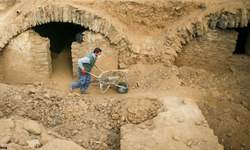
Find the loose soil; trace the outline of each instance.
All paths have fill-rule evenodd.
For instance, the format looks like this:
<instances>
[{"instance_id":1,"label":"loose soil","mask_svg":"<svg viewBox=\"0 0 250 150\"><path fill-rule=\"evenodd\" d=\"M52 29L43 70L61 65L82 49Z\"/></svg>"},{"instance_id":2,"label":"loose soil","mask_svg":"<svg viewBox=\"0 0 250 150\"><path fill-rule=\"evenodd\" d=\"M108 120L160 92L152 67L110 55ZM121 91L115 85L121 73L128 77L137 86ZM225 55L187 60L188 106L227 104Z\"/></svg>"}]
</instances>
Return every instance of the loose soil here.
<instances>
[{"instance_id":1,"label":"loose soil","mask_svg":"<svg viewBox=\"0 0 250 150\"><path fill-rule=\"evenodd\" d=\"M232 70L215 74L202 69L197 69L185 66L181 67L174 66L170 69L160 65L152 65L138 64L130 68L130 72L135 74L127 74L130 81L134 84L133 76L137 74L140 80L136 82L136 86L130 86L129 93L121 95L117 92L115 87L110 88L106 93L100 93L99 84L95 79L87 90L91 93L88 95L81 95L79 89L74 91L74 93L69 93L69 83L73 82L70 65L56 62L61 59L66 60L69 55L64 55L65 50L57 58L53 60L53 65L54 73L49 82L39 82L27 85L9 85L1 84L1 117L6 118L13 116L17 116L30 119L35 120L43 125L51 131L57 133L66 138L68 138L87 149L119 149L119 134L121 126L129 123L136 124L150 120L158 114L156 112L161 105L159 98L166 96L179 96L193 99L198 105L207 120L210 127L219 138L219 143L225 146L225 149L234 149L243 148L248 149L250 141L249 127L250 119L250 108L249 101L250 79L249 69L239 70ZM244 58L243 62L247 59L249 62L249 57L245 55L235 55L236 59ZM134 114L129 112L130 108L140 110L139 113ZM97 141L101 139L104 144L100 145Z\"/></svg>"},{"instance_id":2,"label":"loose soil","mask_svg":"<svg viewBox=\"0 0 250 150\"><path fill-rule=\"evenodd\" d=\"M69 139L88 150L95 149L119 149L120 145L120 126L127 124L136 124L149 121L157 115L157 111L161 106L160 98L167 96L177 96L193 99L197 104L208 122L210 128L214 130L214 134L219 137L219 143L223 145L226 150L233 149L239 149L250 150L250 145L250 69L249 65L250 59L248 55L235 54L232 59L237 60L237 64L231 66L228 70L214 73L200 68L194 68L187 66L178 66L174 65L167 67L161 64L148 64L140 63L130 66L128 77L131 84L128 94L120 94L116 92L116 87L112 87L104 94L100 92L99 85L95 77L88 90L90 95L81 95L79 89L75 90L73 94L69 92L69 84L73 82L71 64L69 56L70 51L66 47L53 62L53 74L49 81L43 81L25 85L14 85L0 84L0 117L2 121L8 117L17 122L21 119L31 119L43 125L50 134L61 139ZM134 35L130 34L130 39L135 39L135 42L144 44L143 39L138 36L153 36L166 26L165 19L163 23L153 24L154 20L149 20L145 19L140 22L135 22L135 27L130 21L124 20L123 10L119 8L110 10L106 9L106 13L116 14L118 12L123 15L113 17L122 22L120 26L127 26L125 32L132 32L132 29L139 29ZM191 10L195 8L197 12L203 8L203 2L198 5L184 5L179 14L174 15L169 18L170 24L179 19L175 16L189 16L184 12L195 13ZM112 4L102 5L96 5L92 2L75 2L78 3L84 3L90 7L94 7L103 9ZM134 12L131 12L129 19L141 20L133 17ZM130 2L120 2L129 7ZM144 8L142 12L146 11L153 11L148 8ZM0 145L0 149L7 149L4 145ZM238 68L239 63L246 67ZM27 146L27 143L18 143L23 146ZM1 134L0 128L0 135L1 139L6 136ZM30 139L38 139L42 137L33 137ZM141 18L145 17L141 12ZM138 28L143 24L142 28Z\"/></svg>"}]
</instances>

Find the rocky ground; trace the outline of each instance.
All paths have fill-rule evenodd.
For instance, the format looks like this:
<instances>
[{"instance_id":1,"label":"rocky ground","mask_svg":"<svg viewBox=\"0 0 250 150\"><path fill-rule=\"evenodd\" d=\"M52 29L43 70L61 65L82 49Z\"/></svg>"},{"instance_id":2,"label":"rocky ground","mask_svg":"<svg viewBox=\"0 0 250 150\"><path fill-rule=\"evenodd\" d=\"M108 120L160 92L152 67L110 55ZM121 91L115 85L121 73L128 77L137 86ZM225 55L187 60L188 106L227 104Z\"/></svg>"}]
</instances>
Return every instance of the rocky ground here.
<instances>
[{"instance_id":1,"label":"rocky ground","mask_svg":"<svg viewBox=\"0 0 250 150\"><path fill-rule=\"evenodd\" d=\"M76 93L66 93L62 91L51 89L50 86L42 83L24 86L9 86L2 84L1 87L1 108L0 117L8 118L14 122L14 126L9 128L22 128L22 125L17 124L19 118L29 118L36 121L51 130L44 133L56 137L63 137L64 140L68 138L87 149L119 149L120 143L119 137L120 127L125 124L132 123L137 124L145 121L151 119L156 116L156 111L160 106L160 102L154 98L132 99L134 98L113 98L109 99L105 98L100 99L88 98L82 96ZM11 130L11 133L7 132L2 132L1 137L1 143L7 143L10 141L18 144L20 148L27 148L28 143L24 140L32 139L33 134L29 135L27 131L24 133L20 133L15 137L17 131ZM45 145L47 141L44 142L43 135L40 130L38 137L36 131L34 134L34 139L39 139L41 145ZM3 145L0 147L4 148L10 146L7 144L8 146ZM61 135L60 136L54 133L55 132ZM136 104L137 108L133 106ZM4 122L5 118L1 121ZM5 138L9 135L8 139Z\"/></svg>"},{"instance_id":2,"label":"rocky ground","mask_svg":"<svg viewBox=\"0 0 250 150\"><path fill-rule=\"evenodd\" d=\"M69 92L68 86L72 81L72 67L67 71L61 67L65 60L58 62L58 67L53 62L53 67L57 67L69 74L70 78L63 78L61 72L47 81L38 82L27 84L0 84L0 150L39 149L85 149L89 150L98 149L121 149L121 146L127 145L131 149L144 149L154 147L153 141L167 138L166 143L172 143L185 147L182 149L218 149L219 144L210 145L210 140L218 141L227 150L250 150L250 73L250 61L248 55L234 55L230 63L225 63L226 67L213 72L214 68L208 68L206 64L199 66L178 65L177 61L172 60L166 67L158 58L163 54L159 53L159 57L153 58L134 57L139 60L127 66L130 71L128 75L130 83L129 93L121 95L116 92L114 88L110 88L107 93L102 94L99 89L99 84L94 80L89 89L91 95L81 95L78 89L73 94ZM65 5L69 3L85 7L99 13L108 18L114 18L113 22L128 36L129 41L137 44L139 50L148 48L147 44L151 45L156 42L156 38L166 37L167 33L184 22L183 21L209 6L207 10L212 13L224 8L221 3L213 0L205 3L201 1L167 1L163 7L161 1L140 1L131 2L122 1L118 2L106 1L95 2L89 1L78 1L72 2L57 0L47 0L46 3L53 4L59 3ZM204 131L211 128L215 136L207 138L205 133L194 138L184 139L188 135L183 128L173 127L173 131L179 130L180 134L174 134L168 137L168 130L159 130L165 127L170 127L183 112L179 109L186 105L186 100L194 105L188 109L199 108L203 116L187 125ZM11 0L7 6L0 5L2 25L9 24L10 20L18 16L24 16L19 12L24 12L36 5L43 5L44 1L19 1ZM154 122L165 119L168 126L157 126ZM155 139L152 133L155 128L158 133L163 133L160 139ZM178 109L170 109L171 104L172 100L179 102ZM240 8L237 3L230 3L227 8ZM168 113L176 118L160 118L162 114L167 115ZM188 122L179 118L177 125ZM167 101L161 100L166 97L177 97ZM210 56L208 61L212 61L217 58ZM190 130L190 134L195 134L196 130ZM241 5L247 5L248 1L244 1ZM129 140L133 142L121 145ZM161 145L156 145L157 148L162 149ZM20 71L28 71L21 68ZM128 135L125 131L131 131ZM124 55L129 52L124 51ZM5 46L2 42L1 47Z\"/></svg>"},{"instance_id":3,"label":"rocky ground","mask_svg":"<svg viewBox=\"0 0 250 150\"><path fill-rule=\"evenodd\" d=\"M138 64L130 69L139 73L137 81L132 81L129 93L123 95L117 94L114 88L109 89L108 93L102 94L98 88L98 83L94 81L89 89L93 94L87 95L80 95L78 90L70 94L68 90L58 90L56 83L50 82L37 82L32 84L22 85L11 85L1 84L0 87L0 103L1 107L0 114L2 124L7 121L11 126L1 128L0 140L2 144L1 150L17 146L15 149L31 149L28 141L38 140L40 143L35 145L40 148L53 139L71 140L85 149L120 149L120 130L123 125L137 125L141 123L145 124L156 117L161 110L162 103L159 99L165 96L178 95L182 97L192 98L196 103L207 121L209 126L218 138L219 143L223 145L225 149L248 149L250 141L249 127L250 119L250 107L249 100L250 82L249 69L240 70L236 68L217 74L201 69L197 69L190 67L174 67L164 71L161 71L165 67L160 65L152 66L155 70L149 73L153 80L148 80L147 69L149 66ZM43 128L33 132L34 129L28 129L22 124L38 124Z\"/></svg>"}]
</instances>

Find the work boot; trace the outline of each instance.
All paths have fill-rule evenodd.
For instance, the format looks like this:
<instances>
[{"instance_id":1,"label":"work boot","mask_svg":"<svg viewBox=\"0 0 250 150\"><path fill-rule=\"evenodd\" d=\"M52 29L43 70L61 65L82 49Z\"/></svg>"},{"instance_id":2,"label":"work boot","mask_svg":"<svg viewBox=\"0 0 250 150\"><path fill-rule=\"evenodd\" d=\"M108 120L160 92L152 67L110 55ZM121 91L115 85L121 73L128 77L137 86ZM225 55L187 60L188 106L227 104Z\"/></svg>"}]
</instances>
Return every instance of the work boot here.
<instances>
[{"instance_id":1,"label":"work boot","mask_svg":"<svg viewBox=\"0 0 250 150\"><path fill-rule=\"evenodd\" d=\"M81 91L81 94L89 94L91 92Z\"/></svg>"},{"instance_id":2,"label":"work boot","mask_svg":"<svg viewBox=\"0 0 250 150\"><path fill-rule=\"evenodd\" d=\"M70 86L70 92L73 93L73 85L72 84L68 85Z\"/></svg>"}]
</instances>

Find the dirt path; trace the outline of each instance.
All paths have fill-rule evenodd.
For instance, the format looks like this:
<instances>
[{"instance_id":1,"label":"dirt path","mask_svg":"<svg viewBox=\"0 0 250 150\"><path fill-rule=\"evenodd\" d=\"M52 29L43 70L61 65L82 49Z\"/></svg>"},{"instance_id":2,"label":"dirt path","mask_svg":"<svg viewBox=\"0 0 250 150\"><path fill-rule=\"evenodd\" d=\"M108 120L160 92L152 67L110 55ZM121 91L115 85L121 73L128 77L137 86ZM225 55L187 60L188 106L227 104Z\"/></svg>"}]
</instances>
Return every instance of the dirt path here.
<instances>
[{"instance_id":1,"label":"dirt path","mask_svg":"<svg viewBox=\"0 0 250 150\"><path fill-rule=\"evenodd\" d=\"M71 43L67 42L69 43L66 43L60 54L59 53L58 58L52 60L52 63L53 75L52 75L50 80L55 84L56 84L56 88L59 89L67 91L70 83L73 82L72 70L72 66L71 51L70 49Z\"/></svg>"}]
</instances>

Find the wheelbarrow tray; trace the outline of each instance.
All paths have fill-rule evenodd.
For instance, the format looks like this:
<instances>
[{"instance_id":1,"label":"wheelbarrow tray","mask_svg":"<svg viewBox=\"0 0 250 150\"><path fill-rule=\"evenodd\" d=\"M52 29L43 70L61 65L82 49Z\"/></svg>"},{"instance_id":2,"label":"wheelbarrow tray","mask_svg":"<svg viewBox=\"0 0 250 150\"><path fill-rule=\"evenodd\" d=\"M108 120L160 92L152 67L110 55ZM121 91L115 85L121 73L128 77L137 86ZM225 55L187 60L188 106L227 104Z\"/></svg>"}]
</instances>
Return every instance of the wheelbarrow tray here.
<instances>
[{"instance_id":1,"label":"wheelbarrow tray","mask_svg":"<svg viewBox=\"0 0 250 150\"><path fill-rule=\"evenodd\" d=\"M100 83L100 89L102 93L104 93L108 90L111 85L112 87L112 85L117 87L117 91L121 94L124 94L128 92L129 87L129 83L126 75L129 71L128 69L118 70L114 70L102 71L101 69L96 66L94 66L102 72L99 76L93 74L88 72L88 73L97 78ZM104 85L106 88L103 89Z\"/></svg>"}]
</instances>

